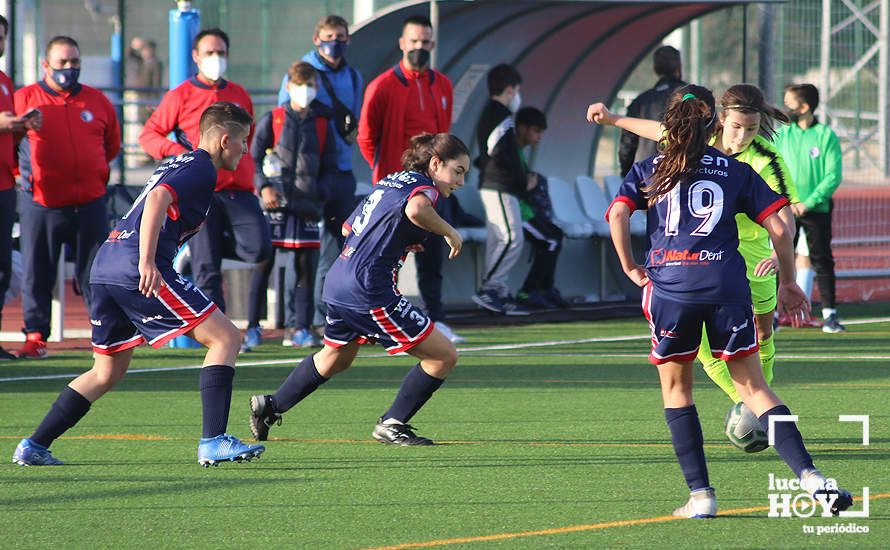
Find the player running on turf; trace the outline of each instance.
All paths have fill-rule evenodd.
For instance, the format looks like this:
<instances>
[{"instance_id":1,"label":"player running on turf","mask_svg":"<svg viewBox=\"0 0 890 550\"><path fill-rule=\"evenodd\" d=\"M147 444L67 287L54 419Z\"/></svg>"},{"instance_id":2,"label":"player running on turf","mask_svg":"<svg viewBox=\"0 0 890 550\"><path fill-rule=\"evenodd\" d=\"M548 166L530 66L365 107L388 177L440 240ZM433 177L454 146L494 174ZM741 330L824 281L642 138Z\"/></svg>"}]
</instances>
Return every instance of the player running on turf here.
<instances>
[{"instance_id":1,"label":"player running on turf","mask_svg":"<svg viewBox=\"0 0 890 550\"><path fill-rule=\"evenodd\" d=\"M350 367L362 343L376 340L391 354L407 352L421 360L406 376L393 403L378 421L373 433L374 438L384 443L399 445L432 445L431 439L416 435L408 422L441 385L456 363L459 354L450 340L434 328L434 323L399 293L396 287L397 275L407 252L414 250L432 233L443 236L450 249L450 260L460 252L462 240L458 232L435 212L434 205L439 195L449 196L462 185L469 166L469 155L466 146L455 136L442 133L415 135L401 159L405 171L390 175L375 184L372 191L348 218L343 228L346 238L343 250L327 275L323 295L327 310L323 350L303 359L273 395L254 395L251 399L251 429L258 440L266 440L270 426L286 412L334 375Z\"/></svg>"},{"instance_id":2,"label":"player running on turf","mask_svg":"<svg viewBox=\"0 0 890 550\"><path fill-rule=\"evenodd\" d=\"M788 118L782 111L766 102L760 89L750 83L731 86L720 99L721 109L715 134L710 143L719 151L751 166L771 188L794 204L798 202L797 192L782 158L769 139L774 134L774 121L787 122ZM747 278L751 289L762 370L767 384L772 384L775 353L773 322L776 306L776 259L767 230L743 214L738 214L735 219L738 227L739 251L745 260ZM707 335L703 332L698 357L708 375L736 404L743 400L735 388L725 361L712 355ZM622 127L629 126L628 131L656 141L663 137L663 126L657 121L623 118L620 123ZM794 217L789 206L777 211L793 235L795 227ZM602 113L605 125L610 123L610 114L601 103L589 107L588 120L595 113Z\"/></svg>"},{"instance_id":3,"label":"player running on turf","mask_svg":"<svg viewBox=\"0 0 890 550\"><path fill-rule=\"evenodd\" d=\"M652 349L649 359L658 369L665 411L674 449L691 494L686 504L673 512L680 517L715 517L717 510L715 492L709 481L700 422L692 397L692 365L699 348L703 324L709 333L712 353L726 360L736 389L748 407L758 416L764 431L769 431L771 416L792 414L767 385L755 354L758 350L750 290L745 278L745 263L738 251L738 232L734 217L742 212L764 227L775 245L779 272L778 303L798 324L809 315L807 298L795 283L791 233L777 213L789 201L770 189L751 167L707 146L715 130L716 110L712 93L704 88L692 85L678 89L671 97L664 119L665 134L660 154L634 165L606 214L622 268L632 281L643 288L643 307L652 332ZM815 467L794 422L774 422L775 449L811 494L825 494L835 514L853 504L850 493L829 483ZM630 245L629 216L636 209L647 210L650 249L645 268L635 262ZM616 122L601 110L591 114L594 121Z\"/></svg>"},{"instance_id":4,"label":"player running on turf","mask_svg":"<svg viewBox=\"0 0 890 550\"><path fill-rule=\"evenodd\" d=\"M16 446L12 461L20 465L61 465L48 449L52 442L76 424L88 411L93 403L116 385L126 373L135 347L145 341L157 348L180 334L188 334L209 348L199 377L203 414L203 435L198 448L198 462L206 467L225 461L249 460L266 450L262 445L248 445L225 433L230 406L235 359L239 350L240 333L228 318L196 287L173 270L173 259L179 247L200 229L210 207L218 169L234 170L247 150L247 136L252 119L245 110L231 103L220 102L207 107L200 119L200 141L196 150L181 155L157 168L130 210L116 225L98 251L89 277L94 299L91 303L92 343L95 359L92 369L78 377L65 387L35 432Z\"/></svg>"}]
</instances>

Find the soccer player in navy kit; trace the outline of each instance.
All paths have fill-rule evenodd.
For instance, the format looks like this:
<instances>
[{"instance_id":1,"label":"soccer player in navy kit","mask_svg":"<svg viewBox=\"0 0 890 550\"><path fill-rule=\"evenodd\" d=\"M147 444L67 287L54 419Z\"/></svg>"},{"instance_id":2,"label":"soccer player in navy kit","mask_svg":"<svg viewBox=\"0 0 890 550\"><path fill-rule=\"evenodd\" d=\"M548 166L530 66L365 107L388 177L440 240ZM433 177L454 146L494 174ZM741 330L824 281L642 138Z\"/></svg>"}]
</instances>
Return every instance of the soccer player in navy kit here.
<instances>
[{"instance_id":1,"label":"soccer player in navy kit","mask_svg":"<svg viewBox=\"0 0 890 550\"><path fill-rule=\"evenodd\" d=\"M792 414L765 382L757 355L758 343L744 259L738 251L738 233L734 214L744 213L768 230L780 263L778 297L779 307L799 322L808 316L808 300L795 282L791 234L777 213L789 201L771 190L752 168L706 146L714 131L716 112L713 94L703 87L688 85L672 93L664 119L665 137L659 144L660 154L634 165L606 214L622 268L630 279L643 289L643 308L652 333L652 350L648 359L658 367L666 416L678 460L691 493L687 503L673 512L680 517L715 517L717 510L715 493L709 482L700 423L692 397L692 367L700 342L703 323L707 331L713 356L726 360L737 390L748 407L757 414L764 430L773 432L777 452L800 479L802 487L812 494L822 493L831 501L834 514L853 505L850 493L831 484L815 467L794 422L777 421L770 431L770 417ZM635 262L630 243L629 216L636 209L646 210L650 245L645 268ZM593 113L593 121L603 118Z\"/></svg>"},{"instance_id":2,"label":"soccer player in navy kit","mask_svg":"<svg viewBox=\"0 0 890 550\"><path fill-rule=\"evenodd\" d=\"M377 422L372 436L380 442L397 445L433 445L430 439L416 435L408 422L441 385L456 363L458 355L453 343L436 329L432 321L397 291L397 274L407 253L418 250L431 233L443 236L453 259L460 251L463 242L457 231L436 213L434 206L440 194L447 197L463 185L469 165L469 154L465 145L455 136L442 133L415 135L402 157L403 172L394 173L376 183L367 197L348 218L343 227L346 238L342 252L327 275L323 295L327 310L323 350L303 359L273 395L254 395L251 399L251 429L258 440L267 440L270 425L279 421L282 415L334 375L350 367L362 343L377 341L391 354L406 352L421 360L406 376L392 405Z\"/></svg>"},{"instance_id":3,"label":"soccer player in navy kit","mask_svg":"<svg viewBox=\"0 0 890 550\"><path fill-rule=\"evenodd\" d=\"M145 341L157 348L180 334L188 334L209 348L199 375L203 414L203 435L198 447L198 462L205 466L227 461L249 460L260 455L265 449L262 445L247 445L225 432L231 399L235 359L239 349L240 333L227 317L196 287L173 270L173 259L178 249L201 228L210 207L218 169L234 170L247 150L247 138L252 119L246 110L231 103L219 102L207 107L200 119L200 141L196 150L182 154L157 169L129 211L116 225L98 251L92 266L90 282L94 297L91 302L92 344L95 355L93 368L75 379L63 390L35 432L16 447L12 462L22 465L61 465L48 448L54 440L76 424L88 411L93 403L112 388L125 375L135 347Z\"/></svg>"}]
</instances>

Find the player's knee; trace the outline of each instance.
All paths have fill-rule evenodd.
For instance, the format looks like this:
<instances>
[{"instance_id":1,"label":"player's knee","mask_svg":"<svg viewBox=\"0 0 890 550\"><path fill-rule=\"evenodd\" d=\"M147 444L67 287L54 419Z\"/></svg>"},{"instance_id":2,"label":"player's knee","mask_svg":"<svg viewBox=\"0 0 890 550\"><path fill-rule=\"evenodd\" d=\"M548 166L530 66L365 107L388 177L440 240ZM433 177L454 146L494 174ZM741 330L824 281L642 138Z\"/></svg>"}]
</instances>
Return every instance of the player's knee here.
<instances>
[{"instance_id":1,"label":"player's knee","mask_svg":"<svg viewBox=\"0 0 890 550\"><path fill-rule=\"evenodd\" d=\"M442 360L443 366L450 372L456 365L459 358L459 353L453 344L444 352Z\"/></svg>"},{"instance_id":2,"label":"player's knee","mask_svg":"<svg viewBox=\"0 0 890 550\"><path fill-rule=\"evenodd\" d=\"M458 352L452 343L448 342L449 345L441 350L434 359L429 362L435 371L432 375L442 379L449 374L454 368L458 360Z\"/></svg>"},{"instance_id":3,"label":"player's knee","mask_svg":"<svg viewBox=\"0 0 890 550\"><path fill-rule=\"evenodd\" d=\"M123 377L125 373L123 370L119 371L109 368L99 368L94 370L94 381L97 387L103 394L112 389Z\"/></svg>"},{"instance_id":4,"label":"player's knee","mask_svg":"<svg viewBox=\"0 0 890 550\"><path fill-rule=\"evenodd\" d=\"M210 338L210 342L206 343L208 348L216 348L229 353L237 353L240 348L241 334L235 325L230 322L225 324L217 330L215 330Z\"/></svg>"}]
</instances>

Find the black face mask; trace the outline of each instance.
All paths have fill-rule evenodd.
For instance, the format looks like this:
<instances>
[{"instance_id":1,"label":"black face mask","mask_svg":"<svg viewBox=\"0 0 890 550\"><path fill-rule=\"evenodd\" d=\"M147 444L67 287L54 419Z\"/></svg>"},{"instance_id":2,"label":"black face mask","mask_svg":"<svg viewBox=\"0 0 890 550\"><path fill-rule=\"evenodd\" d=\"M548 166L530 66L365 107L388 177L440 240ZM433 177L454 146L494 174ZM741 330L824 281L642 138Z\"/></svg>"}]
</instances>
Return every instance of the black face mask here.
<instances>
[{"instance_id":1,"label":"black face mask","mask_svg":"<svg viewBox=\"0 0 890 550\"><path fill-rule=\"evenodd\" d=\"M68 90L77 85L81 68L67 68L65 69L53 69L52 79L58 86L64 90Z\"/></svg>"},{"instance_id":2,"label":"black face mask","mask_svg":"<svg viewBox=\"0 0 890 550\"><path fill-rule=\"evenodd\" d=\"M787 109L785 114L787 115L791 123L796 123L800 120L801 116L801 114L793 110L789 109Z\"/></svg>"},{"instance_id":3,"label":"black face mask","mask_svg":"<svg viewBox=\"0 0 890 550\"><path fill-rule=\"evenodd\" d=\"M423 49L417 49L407 52L407 58L410 64L414 67L422 68L427 66L430 60L430 51Z\"/></svg>"}]
</instances>

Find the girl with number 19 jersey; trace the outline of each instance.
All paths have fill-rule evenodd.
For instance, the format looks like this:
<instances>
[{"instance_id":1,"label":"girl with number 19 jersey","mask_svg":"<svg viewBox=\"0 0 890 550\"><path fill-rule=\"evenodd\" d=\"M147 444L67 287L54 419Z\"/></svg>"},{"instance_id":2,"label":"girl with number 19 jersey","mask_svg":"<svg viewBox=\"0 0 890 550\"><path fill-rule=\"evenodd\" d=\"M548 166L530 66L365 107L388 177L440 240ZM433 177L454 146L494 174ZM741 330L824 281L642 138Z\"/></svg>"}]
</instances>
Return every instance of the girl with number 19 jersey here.
<instances>
[{"instance_id":1,"label":"girl with number 19 jersey","mask_svg":"<svg viewBox=\"0 0 890 550\"><path fill-rule=\"evenodd\" d=\"M685 303L751 304L751 298L744 261L738 250L739 242L735 214L742 213L758 223L788 204L788 200L771 190L759 175L749 166L708 147L696 170L649 208L642 187L647 184L660 157L655 157L636 163L628 174L614 200L626 203L632 210L647 209L647 229L651 245L645 266L656 295Z\"/></svg>"}]
</instances>

